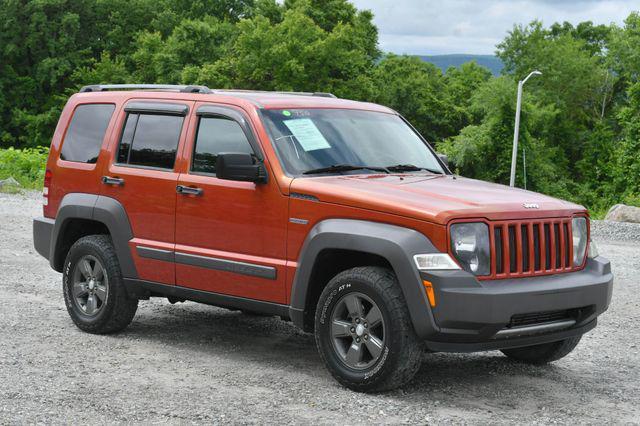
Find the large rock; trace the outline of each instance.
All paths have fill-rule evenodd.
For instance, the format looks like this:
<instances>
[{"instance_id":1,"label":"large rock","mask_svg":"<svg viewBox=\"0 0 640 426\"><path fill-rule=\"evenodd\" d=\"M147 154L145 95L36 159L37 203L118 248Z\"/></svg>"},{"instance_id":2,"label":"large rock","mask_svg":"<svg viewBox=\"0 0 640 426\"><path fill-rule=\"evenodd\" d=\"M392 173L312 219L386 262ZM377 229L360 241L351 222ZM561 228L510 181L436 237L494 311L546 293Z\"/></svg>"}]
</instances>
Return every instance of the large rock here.
<instances>
[{"instance_id":1,"label":"large rock","mask_svg":"<svg viewBox=\"0 0 640 426\"><path fill-rule=\"evenodd\" d=\"M640 208L626 205L622 204L616 204L610 209L605 218L605 220L620 222L627 222L640 223Z\"/></svg>"},{"instance_id":2,"label":"large rock","mask_svg":"<svg viewBox=\"0 0 640 426\"><path fill-rule=\"evenodd\" d=\"M18 188L21 186L19 182L15 180L12 176L9 177L3 180L0 179L0 189L7 188Z\"/></svg>"}]
</instances>

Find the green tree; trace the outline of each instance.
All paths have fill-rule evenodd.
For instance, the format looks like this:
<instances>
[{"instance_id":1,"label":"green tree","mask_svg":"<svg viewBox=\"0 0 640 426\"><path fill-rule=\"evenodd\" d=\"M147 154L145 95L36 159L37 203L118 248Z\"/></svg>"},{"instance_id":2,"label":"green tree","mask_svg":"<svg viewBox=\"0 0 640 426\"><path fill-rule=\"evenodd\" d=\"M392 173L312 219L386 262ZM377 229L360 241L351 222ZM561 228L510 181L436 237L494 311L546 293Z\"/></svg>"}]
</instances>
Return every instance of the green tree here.
<instances>
[{"instance_id":1,"label":"green tree","mask_svg":"<svg viewBox=\"0 0 640 426\"><path fill-rule=\"evenodd\" d=\"M133 74L139 81L165 83L175 83L182 80L182 74L185 67L196 67L215 62L229 55L229 50L237 35L236 25L226 21L221 21L211 16L207 16L200 20L184 19L175 27L167 38L163 38L162 34L158 32L144 32L139 34L137 42L138 47L131 56L134 64Z\"/></svg>"},{"instance_id":2,"label":"green tree","mask_svg":"<svg viewBox=\"0 0 640 426\"><path fill-rule=\"evenodd\" d=\"M522 79L532 70L539 69L544 75L528 81L525 92L534 94L543 104L553 106L558 112L547 125L551 129L544 138L547 146L560 148L559 158L554 161L564 162L571 180L567 185L571 185L575 182L584 187L587 179L595 177L590 169L580 162L585 153L599 146L591 136L594 130L603 128L603 122L611 112L609 105L614 76L606 67L606 62L593 52L593 46L579 36L574 28L565 26L563 30L556 29L549 30L542 27L541 23L536 21L525 27L516 25L505 40L498 45L498 55L505 63L505 71L516 79Z\"/></svg>"},{"instance_id":3,"label":"green tree","mask_svg":"<svg viewBox=\"0 0 640 426\"><path fill-rule=\"evenodd\" d=\"M637 82L640 78L640 13L634 12L625 20L625 24L623 28L614 28L611 36L610 51L611 62L614 69L628 80L632 82Z\"/></svg>"},{"instance_id":4,"label":"green tree","mask_svg":"<svg viewBox=\"0 0 640 426\"><path fill-rule=\"evenodd\" d=\"M71 79L77 86L81 86L89 84L108 84L129 83L132 77L127 68L125 62L121 59L113 59L109 53L105 52L99 61L93 60L86 66L78 68L72 74ZM68 89L70 92L74 89Z\"/></svg>"},{"instance_id":5,"label":"green tree","mask_svg":"<svg viewBox=\"0 0 640 426\"><path fill-rule=\"evenodd\" d=\"M600 117L601 113L602 89L607 78L605 69L597 57L590 53L585 42L568 33L552 36L550 32L542 27L541 23L536 21L525 27L516 25L505 40L499 44L497 54L505 64L505 71L520 80L536 69L543 73L542 77L530 81L527 86L527 90L534 90L547 102L553 103L567 115L566 121L577 129Z\"/></svg>"},{"instance_id":6,"label":"green tree","mask_svg":"<svg viewBox=\"0 0 640 426\"><path fill-rule=\"evenodd\" d=\"M97 21L97 15L90 6L90 0L67 1L57 0L20 1L16 0L0 1L0 63L2 67L0 79L3 95L0 99L1 114L0 139L3 145L34 146L47 144L58 117L62 102L59 98L51 95L63 93L69 82L69 77L77 67L86 65L91 53L99 41L92 31Z\"/></svg>"},{"instance_id":7,"label":"green tree","mask_svg":"<svg viewBox=\"0 0 640 426\"><path fill-rule=\"evenodd\" d=\"M621 193L623 198L634 199L640 201L640 88L640 82L636 82L628 89L628 105L620 109L619 118L622 129L622 141L617 147L614 155L615 163L614 185L618 193Z\"/></svg>"},{"instance_id":8,"label":"green tree","mask_svg":"<svg viewBox=\"0 0 640 426\"><path fill-rule=\"evenodd\" d=\"M360 26L347 23L339 23L329 32L320 27L305 12L304 7L293 7L285 12L282 21L274 24L267 17L258 16L239 22L237 26L238 35L230 50L230 54L218 61L204 66L203 72L199 73L199 82L206 83L202 78L210 74L219 82L222 76L238 87L249 89L313 91L330 91L342 96L359 98L363 96L361 83L373 65L373 59L367 53L365 48L371 41L365 38ZM189 75L193 75L193 70L189 70Z\"/></svg>"},{"instance_id":9,"label":"green tree","mask_svg":"<svg viewBox=\"0 0 640 426\"><path fill-rule=\"evenodd\" d=\"M565 35L569 35L576 39L582 40L585 44L585 48L593 55L605 56L612 29L612 27L603 24L595 25L590 21L582 22L575 26L568 22L561 23L556 23L551 26L548 31L552 37L559 37Z\"/></svg>"},{"instance_id":10,"label":"green tree","mask_svg":"<svg viewBox=\"0 0 640 426\"><path fill-rule=\"evenodd\" d=\"M505 184L509 183L515 105L512 98L517 84L509 77L500 77L489 81L477 90L471 100L471 109L474 114L481 117L481 122L464 128L458 135L441 144L440 150L448 154L457 171L464 176ZM549 125L559 113L552 105L544 105L531 94L524 97L520 134L520 148L526 150L527 166L527 187L532 190L571 199L567 182L566 163L560 150L546 143L550 130ZM520 150L517 177L517 186L524 187L523 163Z\"/></svg>"},{"instance_id":11,"label":"green tree","mask_svg":"<svg viewBox=\"0 0 640 426\"><path fill-rule=\"evenodd\" d=\"M445 93L445 82L441 71L432 64L422 61L419 57L388 55L375 68L372 75L375 92L373 96L374 101L385 105L401 113L431 142L438 142L453 134L454 130L446 118L454 114L453 107Z\"/></svg>"},{"instance_id":12,"label":"green tree","mask_svg":"<svg viewBox=\"0 0 640 426\"><path fill-rule=\"evenodd\" d=\"M223 49L234 40L235 23L254 14L254 0L233 0L180 2L173 0L5 0L0 3L0 90L0 146L27 146L48 145L59 114L68 94L82 84L95 83L91 78L113 79L118 82L130 77L145 82L177 82L182 77L183 69L214 61L229 54ZM267 0L259 0L263 5Z\"/></svg>"},{"instance_id":13,"label":"green tree","mask_svg":"<svg viewBox=\"0 0 640 426\"><path fill-rule=\"evenodd\" d=\"M479 65L475 62L468 62L458 68L454 67L450 67L446 72L444 77L445 81L445 93L452 105L451 116L447 118L454 134L456 134L465 127L477 121L478 117L474 117L471 108L471 100L474 93L483 85L492 78L491 72L486 68Z\"/></svg>"},{"instance_id":14,"label":"green tree","mask_svg":"<svg viewBox=\"0 0 640 426\"><path fill-rule=\"evenodd\" d=\"M618 202L623 201L640 206L640 147L640 13L634 12L625 21L624 28L614 28L611 38L610 51L610 62L613 69L620 77L620 92L615 100L617 105L617 124L620 129L619 142L614 145L613 149L611 167L613 174L611 186L612 192L619 195Z\"/></svg>"},{"instance_id":15,"label":"green tree","mask_svg":"<svg viewBox=\"0 0 640 426\"><path fill-rule=\"evenodd\" d=\"M284 8L275 0L256 0L254 5L253 12L253 16L263 16L270 20L274 24L282 21L284 14Z\"/></svg>"}]
</instances>

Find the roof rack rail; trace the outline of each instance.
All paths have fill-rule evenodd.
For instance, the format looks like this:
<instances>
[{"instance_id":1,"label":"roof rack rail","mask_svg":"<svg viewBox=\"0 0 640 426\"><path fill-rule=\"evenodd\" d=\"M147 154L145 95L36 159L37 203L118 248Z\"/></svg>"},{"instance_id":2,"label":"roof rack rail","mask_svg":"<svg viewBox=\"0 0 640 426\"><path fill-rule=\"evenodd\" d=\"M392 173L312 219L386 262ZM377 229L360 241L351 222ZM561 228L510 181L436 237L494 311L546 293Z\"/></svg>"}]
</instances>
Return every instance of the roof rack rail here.
<instances>
[{"instance_id":1,"label":"roof rack rail","mask_svg":"<svg viewBox=\"0 0 640 426\"><path fill-rule=\"evenodd\" d=\"M213 93L212 90L205 86L193 85L178 85L156 84L101 84L99 85L91 85L85 86L80 89L80 93L105 91L112 90L135 90L139 89L144 90L155 90L176 91L184 93L201 93L208 94Z\"/></svg>"},{"instance_id":2,"label":"roof rack rail","mask_svg":"<svg viewBox=\"0 0 640 426\"><path fill-rule=\"evenodd\" d=\"M198 85L180 85L158 84L99 84L97 85L89 85L85 86L80 89L80 93L93 92L97 92L113 90L134 90L167 91L175 91L185 93L192 93L211 94L215 92L206 86ZM276 91L270 93L273 93L302 96L311 96L331 98L337 98L334 94L325 92L306 92L284 91ZM254 90L230 89L215 89L219 93L225 92L248 93L269 93L268 91Z\"/></svg>"},{"instance_id":3,"label":"roof rack rail","mask_svg":"<svg viewBox=\"0 0 640 426\"><path fill-rule=\"evenodd\" d=\"M331 93L325 92L314 92L310 95L320 97L334 98L337 98L337 96Z\"/></svg>"},{"instance_id":4,"label":"roof rack rail","mask_svg":"<svg viewBox=\"0 0 640 426\"><path fill-rule=\"evenodd\" d=\"M306 92L286 91L275 91L274 93L291 95L306 96L326 97L329 98L337 98L334 94L326 92Z\"/></svg>"},{"instance_id":5,"label":"roof rack rail","mask_svg":"<svg viewBox=\"0 0 640 426\"><path fill-rule=\"evenodd\" d=\"M334 94L326 92L311 92L289 91L268 91L262 90L240 89L216 89L215 92L218 93L229 93L244 94L248 95L258 93L270 94L269 93L285 95L302 96L311 96L333 98L338 98Z\"/></svg>"}]
</instances>

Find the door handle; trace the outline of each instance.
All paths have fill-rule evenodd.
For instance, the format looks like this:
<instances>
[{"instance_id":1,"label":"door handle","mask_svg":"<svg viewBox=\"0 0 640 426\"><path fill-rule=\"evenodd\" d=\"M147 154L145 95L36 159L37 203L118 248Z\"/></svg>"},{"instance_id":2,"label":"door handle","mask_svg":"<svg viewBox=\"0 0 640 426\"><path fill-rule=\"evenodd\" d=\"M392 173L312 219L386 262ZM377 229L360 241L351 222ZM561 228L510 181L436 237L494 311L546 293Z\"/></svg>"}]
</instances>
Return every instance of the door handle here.
<instances>
[{"instance_id":1,"label":"door handle","mask_svg":"<svg viewBox=\"0 0 640 426\"><path fill-rule=\"evenodd\" d=\"M124 179L120 178L107 176L103 176L102 179L102 183L104 184L118 186L122 186L124 183Z\"/></svg>"},{"instance_id":2,"label":"door handle","mask_svg":"<svg viewBox=\"0 0 640 426\"><path fill-rule=\"evenodd\" d=\"M203 190L201 188L184 186L185 185L178 185L176 188L177 193L185 195L201 195L203 194Z\"/></svg>"}]
</instances>

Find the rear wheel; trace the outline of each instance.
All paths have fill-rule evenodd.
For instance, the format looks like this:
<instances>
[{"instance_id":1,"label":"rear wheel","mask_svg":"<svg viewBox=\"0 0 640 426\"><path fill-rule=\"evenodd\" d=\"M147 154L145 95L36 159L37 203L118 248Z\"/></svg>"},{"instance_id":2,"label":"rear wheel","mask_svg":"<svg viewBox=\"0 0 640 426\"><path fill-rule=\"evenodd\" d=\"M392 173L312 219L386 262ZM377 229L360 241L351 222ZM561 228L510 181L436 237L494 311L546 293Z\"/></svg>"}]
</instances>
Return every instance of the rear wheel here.
<instances>
[{"instance_id":1,"label":"rear wheel","mask_svg":"<svg viewBox=\"0 0 640 426\"><path fill-rule=\"evenodd\" d=\"M411 380L420 367L422 350L412 326L405 301L394 273L388 269L379 267L358 267L343 272L334 277L328 284L321 295L316 309L315 326L316 343L320 354L330 373L343 385L357 391L372 392L388 390L402 385Z\"/></svg>"},{"instance_id":2,"label":"rear wheel","mask_svg":"<svg viewBox=\"0 0 640 426\"><path fill-rule=\"evenodd\" d=\"M578 336L559 341L545 344L518 348L501 350L506 356L517 361L535 365L541 365L561 359L573 351L580 341L582 336Z\"/></svg>"},{"instance_id":3,"label":"rear wheel","mask_svg":"<svg viewBox=\"0 0 640 426\"><path fill-rule=\"evenodd\" d=\"M73 244L66 258L63 273L63 289L66 306L69 314L76 326L84 331L99 334L104 334L122 330L131 322L137 309L138 299L129 299L124 286L117 257L110 237L106 235L92 235L81 238Z\"/></svg>"}]
</instances>

